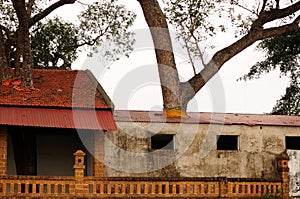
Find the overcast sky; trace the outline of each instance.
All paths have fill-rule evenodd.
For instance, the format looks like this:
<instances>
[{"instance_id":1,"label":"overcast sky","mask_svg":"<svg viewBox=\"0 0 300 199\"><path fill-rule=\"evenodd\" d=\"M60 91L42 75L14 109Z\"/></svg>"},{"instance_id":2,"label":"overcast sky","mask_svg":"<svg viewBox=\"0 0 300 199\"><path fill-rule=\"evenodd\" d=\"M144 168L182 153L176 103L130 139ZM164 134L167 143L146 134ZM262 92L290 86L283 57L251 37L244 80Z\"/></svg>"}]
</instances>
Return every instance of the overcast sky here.
<instances>
[{"instance_id":1,"label":"overcast sky","mask_svg":"<svg viewBox=\"0 0 300 199\"><path fill-rule=\"evenodd\" d=\"M150 35L145 34L147 26L144 20L141 9L137 1L130 1L127 6L137 14L137 18L133 29L137 34L138 46L130 56L129 58L123 58L118 61L111 63L103 63L100 58L95 55L91 58L86 57L85 53L81 54L78 60L74 63L73 68L78 69L91 69L95 75L115 104L116 109L143 110L162 110L162 102L154 51L147 42L143 47L143 40L151 39ZM248 72L250 67L258 60L262 58L262 53L255 50L255 45L253 45L226 63L215 77L197 94L195 98L188 106L189 111L198 112L210 112L243 113L269 113L279 97L284 94L287 83L287 79L279 79L279 74L275 71L265 75L260 79L245 82L236 80L243 75ZM176 58L179 66L179 71L182 79L188 79L192 74L192 68L184 64L180 52ZM82 7L78 4L76 5L67 6L57 11L66 19L70 18L70 15L62 10L68 11L74 13ZM231 36L229 32L228 35L222 35L216 38L220 45L229 45ZM180 50L175 48L175 51Z\"/></svg>"}]
</instances>

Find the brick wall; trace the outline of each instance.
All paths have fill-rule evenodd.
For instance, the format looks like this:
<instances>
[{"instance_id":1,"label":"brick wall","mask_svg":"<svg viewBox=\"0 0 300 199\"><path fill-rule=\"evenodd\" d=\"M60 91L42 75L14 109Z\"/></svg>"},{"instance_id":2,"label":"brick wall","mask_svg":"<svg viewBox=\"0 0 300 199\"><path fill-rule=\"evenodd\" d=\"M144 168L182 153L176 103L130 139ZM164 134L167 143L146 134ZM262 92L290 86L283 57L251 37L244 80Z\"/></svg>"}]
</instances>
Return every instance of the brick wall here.
<instances>
[{"instance_id":1,"label":"brick wall","mask_svg":"<svg viewBox=\"0 0 300 199\"><path fill-rule=\"evenodd\" d=\"M7 173L7 128L4 126L0 126L0 176L6 175Z\"/></svg>"},{"instance_id":2,"label":"brick wall","mask_svg":"<svg viewBox=\"0 0 300 199\"><path fill-rule=\"evenodd\" d=\"M105 170L104 159L104 142L105 132L95 132L94 143L94 155L93 172L93 176L98 177L103 177L104 175Z\"/></svg>"},{"instance_id":3,"label":"brick wall","mask_svg":"<svg viewBox=\"0 0 300 199\"><path fill-rule=\"evenodd\" d=\"M4 126L0 126L0 174L1 176L6 175L7 159L7 128Z\"/></svg>"}]
</instances>

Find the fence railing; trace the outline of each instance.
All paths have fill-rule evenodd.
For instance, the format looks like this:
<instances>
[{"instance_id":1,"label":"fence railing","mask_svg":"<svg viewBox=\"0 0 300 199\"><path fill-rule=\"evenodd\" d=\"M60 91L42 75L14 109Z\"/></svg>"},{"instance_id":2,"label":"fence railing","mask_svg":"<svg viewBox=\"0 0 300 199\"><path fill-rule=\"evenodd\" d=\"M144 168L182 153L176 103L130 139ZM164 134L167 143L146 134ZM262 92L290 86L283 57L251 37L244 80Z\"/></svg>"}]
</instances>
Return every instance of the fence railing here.
<instances>
[{"instance_id":1,"label":"fence railing","mask_svg":"<svg viewBox=\"0 0 300 199\"><path fill-rule=\"evenodd\" d=\"M32 176L6 176L0 178L0 196L9 196L13 197L20 196L33 198L34 197L51 197L70 198L78 196L90 198L129 197L156 198L160 197L167 198L173 198L180 197L193 198L207 197L211 198L244 197L258 197L270 194L274 196L281 196L282 192L282 182L277 180L269 181L262 181L258 179L251 179L209 178L174 178L170 179L158 178L147 178L105 177L101 178L89 177L85 177L79 181L74 177L54 177Z\"/></svg>"},{"instance_id":2,"label":"fence railing","mask_svg":"<svg viewBox=\"0 0 300 199\"><path fill-rule=\"evenodd\" d=\"M74 195L76 187L76 182L75 178L71 176L55 177L31 176L5 176L0 178L0 196L22 196L35 197L42 196L40 197L47 196L45 197L52 196L70 196Z\"/></svg>"},{"instance_id":3,"label":"fence railing","mask_svg":"<svg viewBox=\"0 0 300 199\"><path fill-rule=\"evenodd\" d=\"M100 177L84 176L84 171L85 167L83 163L84 158L83 153L76 153L81 156L75 157L74 172L74 176L22 176L0 176L0 198L8 197L15 198L78 198L244 198L259 197L267 195L277 196L284 199L288 198L288 168L286 162L280 162L278 169L282 177L278 179L268 180L249 178L227 178L223 177L211 178L203 178L193 177L185 178L181 177L175 178L170 178L128 177Z\"/></svg>"}]
</instances>

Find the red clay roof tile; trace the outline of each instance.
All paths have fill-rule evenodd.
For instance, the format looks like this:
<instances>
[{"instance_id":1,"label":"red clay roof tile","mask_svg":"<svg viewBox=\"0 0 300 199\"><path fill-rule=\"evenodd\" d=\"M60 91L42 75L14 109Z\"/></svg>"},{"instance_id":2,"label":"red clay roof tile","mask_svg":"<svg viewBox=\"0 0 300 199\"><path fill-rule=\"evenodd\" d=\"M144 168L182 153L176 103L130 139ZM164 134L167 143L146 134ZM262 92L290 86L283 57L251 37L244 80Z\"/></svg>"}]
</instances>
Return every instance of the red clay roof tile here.
<instances>
[{"instance_id":1,"label":"red clay roof tile","mask_svg":"<svg viewBox=\"0 0 300 199\"><path fill-rule=\"evenodd\" d=\"M0 106L18 106L41 107L81 108L94 108L99 109L108 108L112 108L112 104L104 91L95 79L93 75L91 75L90 71L83 71L73 70L69 71L65 70L52 70L34 69L33 71L34 87L37 89L33 91L18 91L10 87L0 85Z\"/></svg>"}]
</instances>

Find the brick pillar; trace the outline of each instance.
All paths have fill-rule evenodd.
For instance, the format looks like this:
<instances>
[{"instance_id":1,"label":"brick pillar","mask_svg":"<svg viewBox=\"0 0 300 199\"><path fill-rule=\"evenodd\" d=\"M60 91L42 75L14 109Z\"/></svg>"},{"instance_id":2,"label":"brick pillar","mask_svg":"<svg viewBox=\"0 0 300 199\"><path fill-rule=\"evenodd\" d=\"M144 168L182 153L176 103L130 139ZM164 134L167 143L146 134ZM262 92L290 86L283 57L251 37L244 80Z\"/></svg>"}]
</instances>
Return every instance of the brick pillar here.
<instances>
[{"instance_id":1,"label":"brick pillar","mask_svg":"<svg viewBox=\"0 0 300 199\"><path fill-rule=\"evenodd\" d=\"M104 157L104 142L105 132L101 132L97 131L99 132L95 132L94 145L94 154L93 171L93 176L98 177L103 177L105 172Z\"/></svg>"},{"instance_id":2,"label":"brick pillar","mask_svg":"<svg viewBox=\"0 0 300 199\"><path fill-rule=\"evenodd\" d=\"M226 177L223 177L219 178L219 185L220 189L219 190L219 194L220 198L222 198L227 197L228 189L228 181Z\"/></svg>"},{"instance_id":3,"label":"brick pillar","mask_svg":"<svg viewBox=\"0 0 300 199\"><path fill-rule=\"evenodd\" d=\"M7 174L7 127L3 126L0 126L0 176L3 176Z\"/></svg>"},{"instance_id":4,"label":"brick pillar","mask_svg":"<svg viewBox=\"0 0 300 199\"><path fill-rule=\"evenodd\" d=\"M284 152L280 154L277 159L277 168L280 174L280 176L282 180L282 198L284 199L288 199L289 197L289 169L288 165L289 157L286 152Z\"/></svg>"},{"instance_id":5,"label":"brick pillar","mask_svg":"<svg viewBox=\"0 0 300 199\"><path fill-rule=\"evenodd\" d=\"M74 158L74 167L73 165L74 170L74 174L76 182L75 186L75 190L76 196L80 196L87 192L87 188L84 184L84 171L85 169L84 158L86 154L82 151L80 150L78 150L73 154Z\"/></svg>"}]
</instances>

